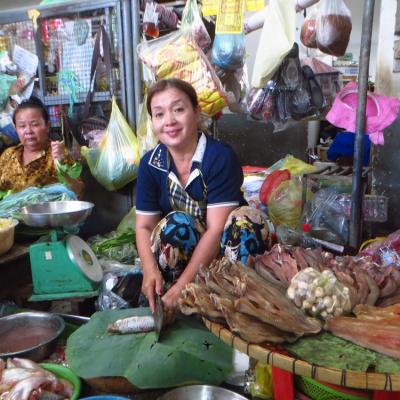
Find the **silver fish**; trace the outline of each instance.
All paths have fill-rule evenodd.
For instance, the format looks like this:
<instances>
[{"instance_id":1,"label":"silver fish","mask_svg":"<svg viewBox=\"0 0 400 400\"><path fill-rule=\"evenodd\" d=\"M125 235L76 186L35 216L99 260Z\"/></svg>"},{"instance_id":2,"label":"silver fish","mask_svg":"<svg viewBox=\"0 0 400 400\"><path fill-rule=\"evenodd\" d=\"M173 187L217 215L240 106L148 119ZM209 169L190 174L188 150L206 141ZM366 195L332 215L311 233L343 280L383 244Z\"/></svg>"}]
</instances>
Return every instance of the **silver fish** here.
<instances>
[{"instance_id":1,"label":"silver fish","mask_svg":"<svg viewBox=\"0 0 400 400\"><path fill-rule=\"evenodd\" d=\"M154 330L155 326L154 320L153 316L132 316L124 319L120 319L109 325L107 329L108 332L124 334L131 333L146 332Z\"/></svg>"},{"instance_id":2,"label":"silver fish","mask_svg":"<svg viewBox=\"0 0 400 400\"><path fill-rule=\"evenodd\" d=\"M7 400L28 400L32 391L37 389L41 386L53 382L47 376L43 376L31 377L23 380L19 382L13 387L5 398Z\"/></svg>"}]
</instances>

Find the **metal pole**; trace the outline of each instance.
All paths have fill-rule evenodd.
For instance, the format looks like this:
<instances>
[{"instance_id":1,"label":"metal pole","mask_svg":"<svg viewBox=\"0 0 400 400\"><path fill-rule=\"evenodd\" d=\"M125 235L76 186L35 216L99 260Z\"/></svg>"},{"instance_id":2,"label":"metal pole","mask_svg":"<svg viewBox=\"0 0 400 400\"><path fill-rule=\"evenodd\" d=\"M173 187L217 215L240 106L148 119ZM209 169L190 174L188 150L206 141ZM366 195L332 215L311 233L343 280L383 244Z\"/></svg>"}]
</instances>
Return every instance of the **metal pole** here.
<instances>
[{"instance_id":1,"label":"metal pole","mask_svg":"<svg viewBox=\"0 0 400 400\"><path fill-rule=\"evenodd\" d=\"M136 50L137 46L140 42L140 25L139 4L139 0L131 0L132 26L132 35L133 39L132 43L133 61L133 69L135 104L136 126L138 126L139 108L142 98L141 73L141 62L139 58Z\"/></svg>"},{"instance_id":2,"label":"metal pole","mask_svg":"<svg viewBox=\"0 0 400 400\"><path fill-rule=\"evenodd\" d=\"M356 124L356 132L354 151L352 186L352 201L350 227L350 236L349 245L355 249L358 249L360 243L361 229L362 198L363 198L361 178L364 152L364 142L365 120L366 103L369 69L370 52L374 9L375 0L366 0L364 4L364 10L362 28L361 46L359 63L358 90Z\"/></svg>"},{"instance_id":3,"label":"metal pole","mask_svg":"<svg viewBox=\"0 0 400 400\"><path fill-rule=\"evenodd\" d=\"M126 92L127 118L129 123L131 127L135 127L135 103L134 94L133 71L132 39L131 10L130 0L123 0L122 3L123 25L123 33L124 41L123 45L124 53L124 58L126 82Z\"/></svg>"}]
</instances>

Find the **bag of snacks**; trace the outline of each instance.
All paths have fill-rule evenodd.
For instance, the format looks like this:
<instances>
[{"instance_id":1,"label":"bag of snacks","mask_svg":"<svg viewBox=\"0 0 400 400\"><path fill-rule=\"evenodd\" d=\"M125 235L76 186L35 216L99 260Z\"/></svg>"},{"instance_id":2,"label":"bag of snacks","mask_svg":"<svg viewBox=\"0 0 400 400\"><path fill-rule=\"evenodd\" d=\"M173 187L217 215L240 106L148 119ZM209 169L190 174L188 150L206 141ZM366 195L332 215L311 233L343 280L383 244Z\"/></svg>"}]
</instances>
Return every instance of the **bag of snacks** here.
<instances>
[{"instance_id":1,"label":"bag of snacks","mask_svg":"<svg viewBox=\"0 0 400 400\"><path fill-rule=\"evenodd\" d=\"M170 34L154 40L145 44L139 44L137 49L139 57L153 72L157 81L162 79L175 78L181 79L191 84L194 88L197 94L200 107L203 113L209 116L213 116L224 108L227 104L226 95L222 88L221 83L209 61L203 52L198 46L193 38L191 33L187 31L177 31Z\"/></svg>"},{"instance_id":2,"label":"bag of snacks","mask_svg":"<svg viewBox=\"0 0 400 400\"><path fill-rule=\"evenodd\" d=\"M317 20L317 29L316 40L318 49L327 54L335 56L344 56L349 40L352 28L351 13L343 0L321 0L319 4L319 14Z\"/></svg>"}]
</instances>

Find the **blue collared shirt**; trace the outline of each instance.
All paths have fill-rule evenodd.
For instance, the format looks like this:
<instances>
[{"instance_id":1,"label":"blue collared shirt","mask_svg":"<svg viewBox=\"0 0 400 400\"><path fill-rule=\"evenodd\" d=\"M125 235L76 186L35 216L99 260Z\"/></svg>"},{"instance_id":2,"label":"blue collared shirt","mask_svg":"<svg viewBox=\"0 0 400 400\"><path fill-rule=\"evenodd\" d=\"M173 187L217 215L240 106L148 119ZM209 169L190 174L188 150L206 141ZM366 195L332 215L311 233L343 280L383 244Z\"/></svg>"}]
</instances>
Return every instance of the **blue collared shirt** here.
<instances>
[{"instance_id":1,"label":"blue collared shirt","mask_svg":"<svg viewBox=\"0 0 400 400\"><path fill-rule=\"evenodd\" d=\"M240 163L234 151L226 144L216 140L202 133L199 138L198 144L192 160L191 173L184 189L196 201L204 200L204 187L203 180L207 187L207 208L226 206L240 206L246 204L241 189L243 181L243 175ZM165 145L160 144L144 155L141 160L138 173L136 196L136 214L159 215L164 216L173 210L169 201L167 179L168 175L179 184L176 167L170 157L171 163L168 171L168 151ZM199 169L201 170L202 180Z\"/></svg>"}]
</instances>

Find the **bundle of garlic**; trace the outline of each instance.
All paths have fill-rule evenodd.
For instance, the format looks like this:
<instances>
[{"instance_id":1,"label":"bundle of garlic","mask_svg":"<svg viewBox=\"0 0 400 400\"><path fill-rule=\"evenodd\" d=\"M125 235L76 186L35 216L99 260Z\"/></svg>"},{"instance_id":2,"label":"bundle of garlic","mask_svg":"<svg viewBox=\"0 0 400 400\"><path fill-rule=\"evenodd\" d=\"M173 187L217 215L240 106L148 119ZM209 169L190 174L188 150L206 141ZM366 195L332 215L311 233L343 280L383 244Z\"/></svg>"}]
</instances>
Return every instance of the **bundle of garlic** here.
<instances>
[{"instance_id":1,"label":"bundle of garlic","mask_svg":"<svg viewBox=\"0 0 400 400\"><path fill-rule=\"evenodd\" d=\"M293 278L287 291L287 296L294 302L296 306L302 309L308 314L314 317L319 317L326 319L331 316L339 316L351 310L351 306L348 288L342 285L335 276L332 271L328 270L320 272L312 268L306 268L296 274Z\"/></svg>"}]
</instances>

